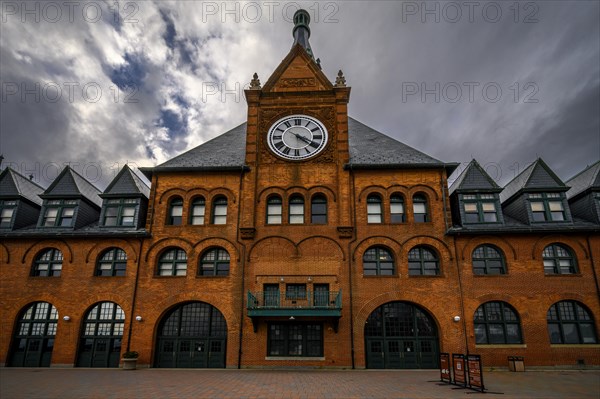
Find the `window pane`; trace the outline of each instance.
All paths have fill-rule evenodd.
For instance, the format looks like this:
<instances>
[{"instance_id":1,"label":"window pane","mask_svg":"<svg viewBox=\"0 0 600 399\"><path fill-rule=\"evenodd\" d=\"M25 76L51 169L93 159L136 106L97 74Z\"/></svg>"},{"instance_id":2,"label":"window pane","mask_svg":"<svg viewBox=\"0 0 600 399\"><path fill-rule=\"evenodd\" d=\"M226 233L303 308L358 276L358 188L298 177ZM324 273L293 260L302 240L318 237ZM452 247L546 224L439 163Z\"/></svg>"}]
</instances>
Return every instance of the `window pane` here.
<instances>
[{"instance_id":1,"label":"window pane","mask_svg":"<svg viewBox=\"0 0 600 399\"><path fill-rule=\"evenodd\" d=\"M536 221L546 221L546 217L544 212L534 212L533 215L533 220Z\"/></svg>"},{"instance_id":2,"label":"window pane","mask_svg":"<svg viewBox=\"0 0 600 399\"><path fill-rule=\"evenodd\" d=\"M576 324L566 323L562 324L564 336L564 343L567 344L576 344L580 343L579 340L579 336L578 336Z\"/></svg>"},{"instance_id":3,"label":"window pane","mask_svg":"<svg viewBox=\"0 0 600 399\"><path fill-rule=\"evenodd\" d=\"M484 221L487 222L496 222L497 220L497 214L495 213L484 213Z\"/></svg>"},{"instance_id":4,"label":"window pane","mask_svg":"<svg viewBox=\"0 0 600 399\"><path fill-rule=\"evenodd\" d=\"M485 325L486 324L475 324L474 330L475 330L476 343L479 344L484 344L488 343L486 330Z\"/></svg>"},{"instance_id":5,"label":"window pane","mask_svg":"<svg viewBox=\"0 0 600 399\"><path fill-rule=\"evenodd\" d=\"M550 211L558 211L562 212L563 210L563 206L561 201L550 201L548 202Z\"/></svg>"},{"instance_id":6,"label":"window pane","mask_svg":"<svg viewBox=\"0 0 600 399\"><path fill-rule=\"evenodd\" d=\"M531 202L531 208L533 212L544 212L544 206L542 202Z\"/></svg>"},{"instance_id":7,"label":"window pane","mask_svg":"<svg viewBox=\"0 0 600 399\"><path fill-rule=\"evenodd\" d=\"M181 217L182 215L183 207L179 205L176 205L171 208L171 215L174 217Z\"/></svg>"},{"instance_id":8,"label":"window pane","mask_svg":"<svg viewBox=\"0 0 600 399\"><path fill-rule=\"evenodd\" d=\"M565 220L563 212L551 212L551 217L553 221L563 221Z\"/></svg>"},{"instance_id":9,"label":"window pane","mask_svg":"<svg viewBox=\"0 0 600 399\"><path fill-rule=\"evenodd\" d=\"M477 204L475 203L466 203L464 204L465 212L473 212L477 213Z\"/></svg>"},{"instance_id":10,"label":"window pane","mask_svg":"<svg viewBox=\"0 0 600 399\"><path fill-rule=\"evenodd\" d=\"M483 202L482 204L482 208L484 212L496 212L496 210L495 203L491 202Z\"/></svg>"},{"instance_id":11,"label":"window pane","mask_svg":"<svg viewBox=\"0 0 600 399\"><path fill-rule=\"evenodd\" d=\"M585 343L596 343L596 339L594 330L594 326L591 324L586 323L582 323L581 325L580 323L580 329L582 337L582 342Z\"/></svg>"},{"instance_id":12,"label":"window pane","mask_svg":"<svg viewBox=\"0 0 600 399\"><path fill-rule=\"evenodd\" d=\"M422 214L426 213L426 205L422 203L417 203L413 204L413 209L415 214Z\"/></svg>"}]
</instances>

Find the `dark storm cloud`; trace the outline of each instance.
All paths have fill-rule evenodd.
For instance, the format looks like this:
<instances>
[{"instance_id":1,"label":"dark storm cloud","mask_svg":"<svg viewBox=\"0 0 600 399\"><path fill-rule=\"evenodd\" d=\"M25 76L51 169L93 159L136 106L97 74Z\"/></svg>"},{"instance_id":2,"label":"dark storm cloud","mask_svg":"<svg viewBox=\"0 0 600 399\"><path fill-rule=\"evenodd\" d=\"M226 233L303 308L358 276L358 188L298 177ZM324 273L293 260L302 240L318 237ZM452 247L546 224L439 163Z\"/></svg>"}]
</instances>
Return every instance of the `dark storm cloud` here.
<instances>
[{"instance_id":1,"label":"dark storm cloud","mask_svg":"<svg viewBox=\"0 0 600 399\"><path fill-rule=\"evenodd\" d=\"M499 172L494 175L502 184L540 155L564 180L600 157L599 107L600 57L599 3L586 1L478 2L471 20L464 2L355 1L351 2L298 2L311 12L311 46L331 81L342 68L352 91L349 113L363 122L440 160L466 162L473 158ZM1 104L2 127L0 145L7 161L42 162L70 161L116 164L131 161L145 166L162 162L225 131L246 119L246 106L241 92L255 71L264 83L288 52L292 42L291 8L284 17L284 3L277 3L271 19L265 6L260 20L248 22L244 15L205 15L202 2L140 2L137 14L114 14L100 1L104 14L96 24L88 21L24 24L12 17L2 24L0 71L2 82L98 82L106 94L119 93L119 101L97 101L20 102L13 98ZM461 6L463 16L454 22L448 4ZM125 88L134 88L134 102L124 103ZM500 7L501 18L491 22L493 7ZM490 98L497 87L502 91L501 99ZM438 10L423 16L423 8ZM455 88L463 91L457 100Z\"/></svg>"}]
</instances>

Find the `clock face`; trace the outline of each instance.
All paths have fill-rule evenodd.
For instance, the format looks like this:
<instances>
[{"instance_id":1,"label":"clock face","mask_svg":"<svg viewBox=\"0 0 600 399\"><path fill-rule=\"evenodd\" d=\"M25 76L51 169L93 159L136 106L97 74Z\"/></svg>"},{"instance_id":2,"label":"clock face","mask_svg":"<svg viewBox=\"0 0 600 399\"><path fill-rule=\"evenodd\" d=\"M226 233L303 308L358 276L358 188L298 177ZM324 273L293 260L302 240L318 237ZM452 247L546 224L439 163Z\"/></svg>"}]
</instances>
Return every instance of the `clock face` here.
<instances>
[{"instance_id":1,"label":"clock face","mask_svg":"<svg viewBox=\"0 0 600 399\"><path fill-rule=\"evenodd\" d=\"M321 122L314 118L303 115L291 115L283 118L274 123L268 133L268 144L271 150L276 154L281 157L292 160L302 160L310 158L318 154L325 148L328 138L327 130Z\"/></svg>"}]
</instances>

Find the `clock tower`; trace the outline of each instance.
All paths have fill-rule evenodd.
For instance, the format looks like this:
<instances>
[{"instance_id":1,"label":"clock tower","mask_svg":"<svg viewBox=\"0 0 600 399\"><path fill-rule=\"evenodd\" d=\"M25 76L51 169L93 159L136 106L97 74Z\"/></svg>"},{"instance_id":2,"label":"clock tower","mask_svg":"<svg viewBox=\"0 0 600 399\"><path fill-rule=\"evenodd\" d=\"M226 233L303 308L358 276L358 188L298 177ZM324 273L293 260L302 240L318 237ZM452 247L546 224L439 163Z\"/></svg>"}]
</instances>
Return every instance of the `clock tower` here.
<instances>
[{"instance_id":1,"label":"clock tower","mask_svg":"<svg viewBox=\"0 0 600 399\"><path fill-rule=\"evenodd\" d=\"M256 186L255 196L274 186L285 191L293 187L302 187L308 190L312 187L321 186L330 192L335 206L328 225L349 225L349 207L336 199L346 191L347 180L344 176L343 165L349 161L347 106L351 89L345 85L345 80L341 71L334 85L322 72L319 59L315 59L309 42L310 32L310 15L304 10L299 10L294 14L293 43L291 50L262 87L256 74L245 94L248 106L245 164L250 168L244 179L247 194L249 185ZM267 218L260 218L264 197L244 198L242 217L242 228L253 229L263 224Z\"/></svg>"}]
</instances>

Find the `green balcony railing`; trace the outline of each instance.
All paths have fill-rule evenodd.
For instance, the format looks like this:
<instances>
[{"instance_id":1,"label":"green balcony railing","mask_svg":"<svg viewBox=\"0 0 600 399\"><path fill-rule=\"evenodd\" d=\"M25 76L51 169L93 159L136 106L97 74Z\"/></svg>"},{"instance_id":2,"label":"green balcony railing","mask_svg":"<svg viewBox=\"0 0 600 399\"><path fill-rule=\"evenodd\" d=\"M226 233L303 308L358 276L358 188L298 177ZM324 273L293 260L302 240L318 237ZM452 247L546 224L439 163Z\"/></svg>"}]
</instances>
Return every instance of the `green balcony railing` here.
<instances>
[{"instance_id":1,"label":"green balcony railing","mask_svg":"<svg viewBox=\"0 0 600 399\"><path fill-rule=\"evenodd\" d=\"M295 315L304 316L341 316L342 300L342 292L341 291L306 291L289 293L276 291L252 292L249 291L247 297L247 307L249 316L291 316Z\"/></svg>"}]
</instances>

